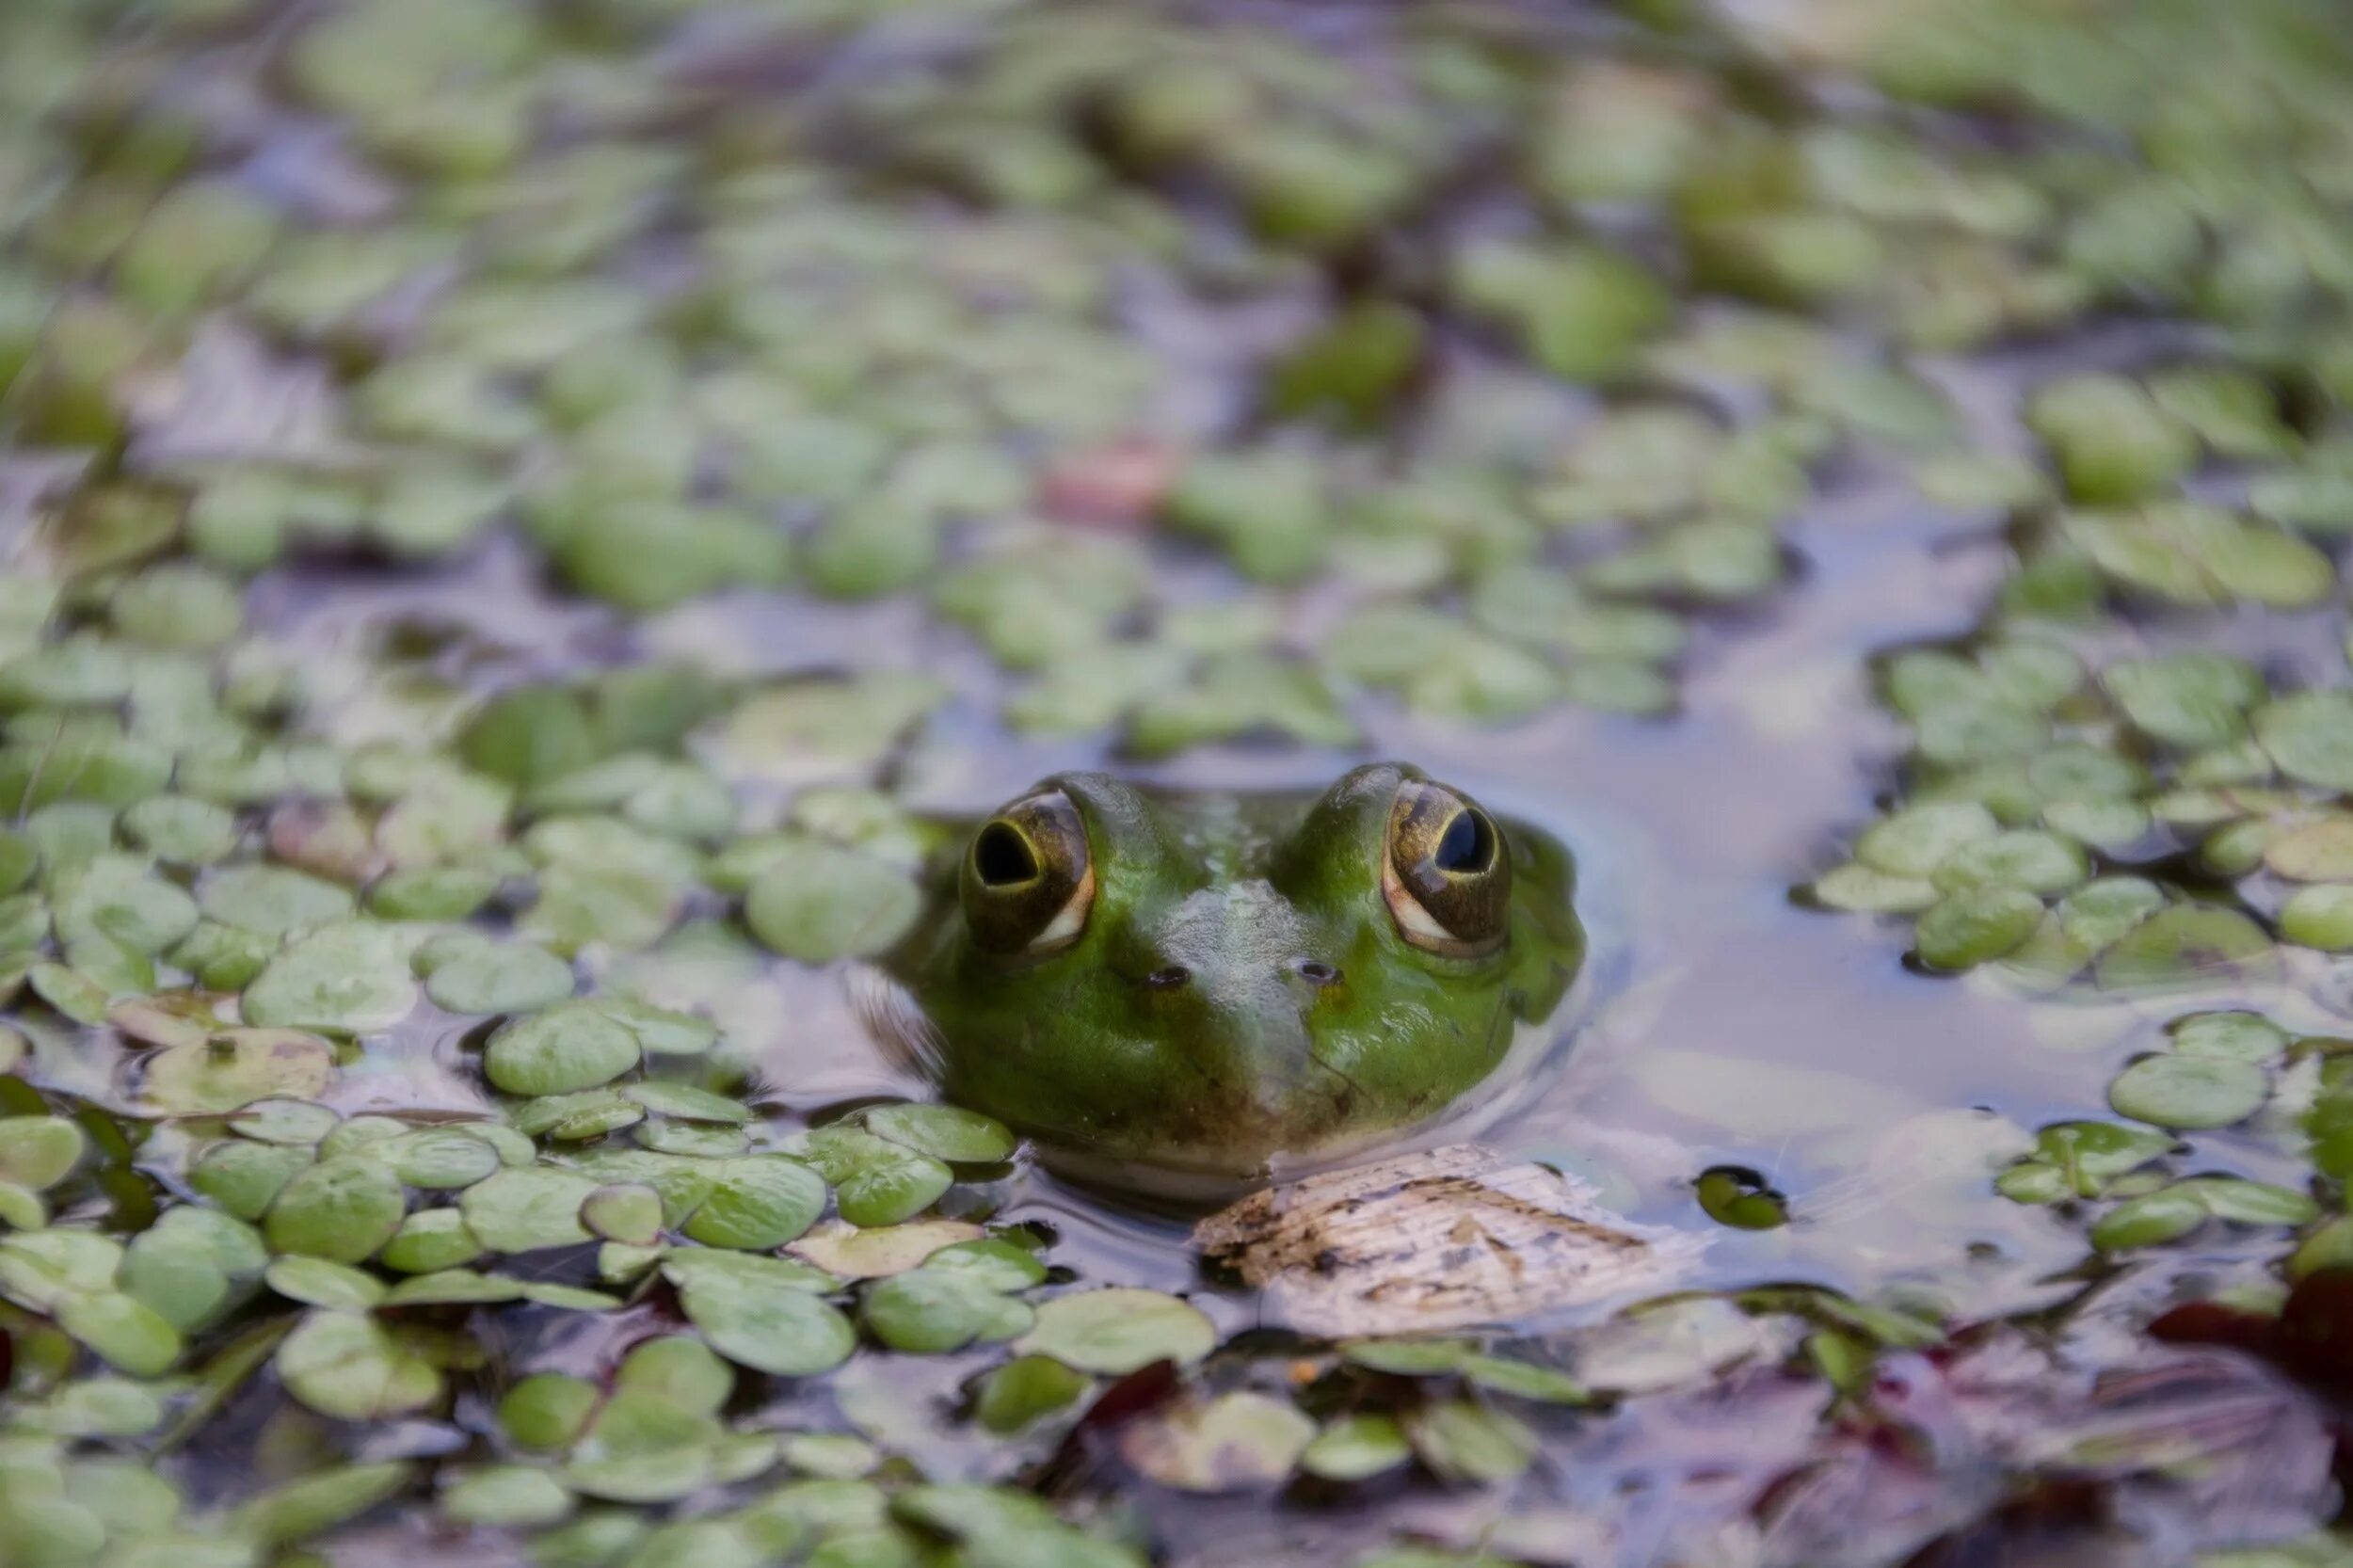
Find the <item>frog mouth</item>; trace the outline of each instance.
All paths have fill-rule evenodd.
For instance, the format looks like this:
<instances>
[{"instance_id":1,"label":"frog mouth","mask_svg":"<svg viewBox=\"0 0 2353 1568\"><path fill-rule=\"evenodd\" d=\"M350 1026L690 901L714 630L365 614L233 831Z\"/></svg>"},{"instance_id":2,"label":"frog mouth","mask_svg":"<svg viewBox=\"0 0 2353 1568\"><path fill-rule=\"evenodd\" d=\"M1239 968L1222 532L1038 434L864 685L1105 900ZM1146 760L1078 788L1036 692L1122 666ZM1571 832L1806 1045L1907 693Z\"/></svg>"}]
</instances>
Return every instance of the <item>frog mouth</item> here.
<instances>
[{"instance_id":1,"label":"frog mouth","mask_svg":"<svg viewBox=\"0 0 2353 1568\"><path fill-rule=\"evenodd\" d=\"M1244 1012L1225 1028L1204 1032L1219 1042L1213 1064L1202 1072L1203 1122L1205 1138L1230 1138L1241 1127L1302 1127L1302 1112L1314 1104L1328 1107L1311 1125L1337 1126L1374 1096L1348 1070L1319 1048L1304 1009L1279 1006ZM859 966L845 976L846 998L862 1029L893 1067L938 1079L944 1071L948 1051L939 1029L904 985L873 966ZM1114 1115L1079 1138L1105 1141L1121 1118ZM1049 1139L1056 1135L1052 1128L1026 1128L1033 1138Z\"/></svg>"},{"instance_id":2,"label":"frog mouth","mask_svg":"<svg viewBox=\"0 0 2353 1568\"><path fill-rule=\"evenodd\" d=\"M1499 1080L1519 1023L1507 1006L1497 1008L1491 1024L1499 1069L1464 1096L1399 1112L1319 1045L1303 1014L1288 1017L1272 1010L1222 1035L1212 1061L1195 1063L1194 1137L1170 1138L1163 1107L1138 1107L1129 1114L1109 1113L1087 1129L1032 1129L1039 1163L1080 1185L1182 1204L1227 1202L1242 1192L1451 1137L1512 1087Z\"/></svg>"},{"instance_id":3,"label":"frog mouth","mask_svg":"<svg viewBox=\"0 0 2353 1568\"><path fill-rule=\"evenodd\" d=\"M1498 1006L1488 1023L1495 1071L1467 1093L1430 1105L1390 1106L1311 1027L1312 994L1322 983L1310 976L1305 986L1230 1000L1214 1008L1170 1055L1136 1067L1136 1080L1180 1084L1164 1094L1106 1104L1081 1123L1023 1117L1010 1106L997 1108L1029 1141L1041 1166L1088 1188L1184 1203L1227 1201L1243 1191L1461 1132L1469 1118L1527 1075L1511 1070L1516 1020L1511 1005ZM902 984L879 969L862 967L848 975L851 1002L866 1031L896 1066L946 1082L952 1055L935 1022ZM1051 1080L1015 1050L997 1054L998 1068L1030 1074L1039 1084L1035 1103L1048 1103ZM1200 974L1202 991L1221 992L1216 974ZM1172 1128L1171 1099L1185 1108Z\"/></svg>"}]
</instances>

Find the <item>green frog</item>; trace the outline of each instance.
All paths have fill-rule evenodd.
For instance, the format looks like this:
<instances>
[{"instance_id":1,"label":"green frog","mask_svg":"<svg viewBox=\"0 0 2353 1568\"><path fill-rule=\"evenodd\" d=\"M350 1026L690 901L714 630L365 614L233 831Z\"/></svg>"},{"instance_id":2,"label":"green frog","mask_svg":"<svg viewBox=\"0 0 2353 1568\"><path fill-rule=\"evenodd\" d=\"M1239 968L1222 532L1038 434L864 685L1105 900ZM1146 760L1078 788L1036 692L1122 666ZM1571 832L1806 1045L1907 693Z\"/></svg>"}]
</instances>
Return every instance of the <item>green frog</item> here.
<instances>
[{"instance_id":1,"label":"green frog","mask_svg":"<svg viewBox=\"0 0 2353 1568\"><path fill-rule=\"evenodd\" d=\"M1546 1023L1571 986L1585 955L1569 852L1542 829L1494 815L1463 792L1393 761L1355 768L1321 793L1162 791L1088 772L1049 777L977 824L960 824L926 917L885 964L896 983L883 1027L936 1078L948 1100L1007 1121L1048 1150L1123 1176L1144 1169L1241 1180L1339 1154L1447 1114L1492 1080L1516 1042Z\"/></svg>"}]
</instances>

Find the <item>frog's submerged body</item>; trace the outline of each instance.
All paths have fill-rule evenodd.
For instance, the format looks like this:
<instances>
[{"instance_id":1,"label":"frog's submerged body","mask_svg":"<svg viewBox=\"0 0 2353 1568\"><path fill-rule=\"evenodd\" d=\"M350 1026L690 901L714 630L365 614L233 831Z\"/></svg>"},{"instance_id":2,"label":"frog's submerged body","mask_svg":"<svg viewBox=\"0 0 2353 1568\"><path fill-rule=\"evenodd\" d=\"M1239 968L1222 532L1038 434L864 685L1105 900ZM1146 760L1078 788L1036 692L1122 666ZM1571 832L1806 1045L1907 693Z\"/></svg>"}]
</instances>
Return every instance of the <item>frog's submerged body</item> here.
<instances>
[{"instance_id":1,"label":"frog's submerged body","mask_svg":"<svg viewBox=\"0 0 2353 1568\"><path fill-rule=\"evenodd\" d=\"M1158 792L1094 773L1056 776L960 834L928 916L887 965L902 989L891 1032L911 1047L951 1100L993 1114L1097 1170L1250 1179L1289 1158L1328 1157L1445 1115L1494 1077L1524 1032L1547 1024L1585 955L1568 852L1540 828L1495 818L1463 793L1399 764L1355 769L1321 794Z\"/></svg>"}]
</instances>

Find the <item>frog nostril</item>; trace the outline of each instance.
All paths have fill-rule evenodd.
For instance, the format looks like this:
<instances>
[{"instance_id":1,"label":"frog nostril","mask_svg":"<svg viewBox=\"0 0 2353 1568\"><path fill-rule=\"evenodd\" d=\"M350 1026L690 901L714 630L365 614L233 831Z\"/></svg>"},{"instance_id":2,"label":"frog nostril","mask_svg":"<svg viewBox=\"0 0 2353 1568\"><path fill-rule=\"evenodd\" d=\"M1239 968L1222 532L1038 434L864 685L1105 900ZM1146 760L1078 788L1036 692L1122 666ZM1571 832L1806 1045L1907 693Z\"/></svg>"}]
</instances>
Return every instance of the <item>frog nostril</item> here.
<instances>
[{"instance_id":1,"label":"frog nostril","mask_svg":"<svg viewBox=\"0 0 2353 1568\"><path fill-rule=\"evenodd\" d=\"M1297 963L1296 971L1301 978L1317 986L1327 986L1337 983L1340 977L1338 969L1328 964L1320 961L1307 960Z\"/></svg>"},{"instance_id":2,"label":"frog nostril","mask_svg":"<svg viewBox=\"0 0 2353 1568\"><path fill-rule=\"evenodd\" d=\"M1144 983L1148 987L1159 990L1175 989L1187 984L1191 978L1191 970L1180 965L1172 965L1153 970L1144 977Z\"/></svg>"}]
</instances>

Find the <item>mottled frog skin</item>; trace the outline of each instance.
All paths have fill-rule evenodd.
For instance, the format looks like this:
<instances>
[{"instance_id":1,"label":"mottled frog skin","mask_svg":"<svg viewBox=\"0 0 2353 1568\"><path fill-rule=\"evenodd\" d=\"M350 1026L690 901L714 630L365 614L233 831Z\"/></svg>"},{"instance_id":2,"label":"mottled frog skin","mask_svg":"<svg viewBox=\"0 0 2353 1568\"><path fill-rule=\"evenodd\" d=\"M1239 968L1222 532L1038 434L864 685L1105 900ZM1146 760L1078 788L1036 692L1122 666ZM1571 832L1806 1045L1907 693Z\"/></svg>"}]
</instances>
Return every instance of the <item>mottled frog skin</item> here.
<instances>
[{"instance_id":1,"label":"mottled frog skin","mask_svg":"<svg viewBox=\"0 0 2353 1568\"><path fill-rule=\"evenodd\" d=\"M1055 1152L1081 1157L1097 1171L1161 1171L1245 1179L1438 1119L1488 1081L1526 1030L1546 1024L1585 956L1568 852L1532 824L1494 817L1465 794L1402 764L1383 762L1353 770L1321 793L1157 791L1093 772L1050 777L981 822L957 825L926 919L887 963L900 988L897 1032L953 1102L998 1116Z\"/></svg>"}]
</instances>

